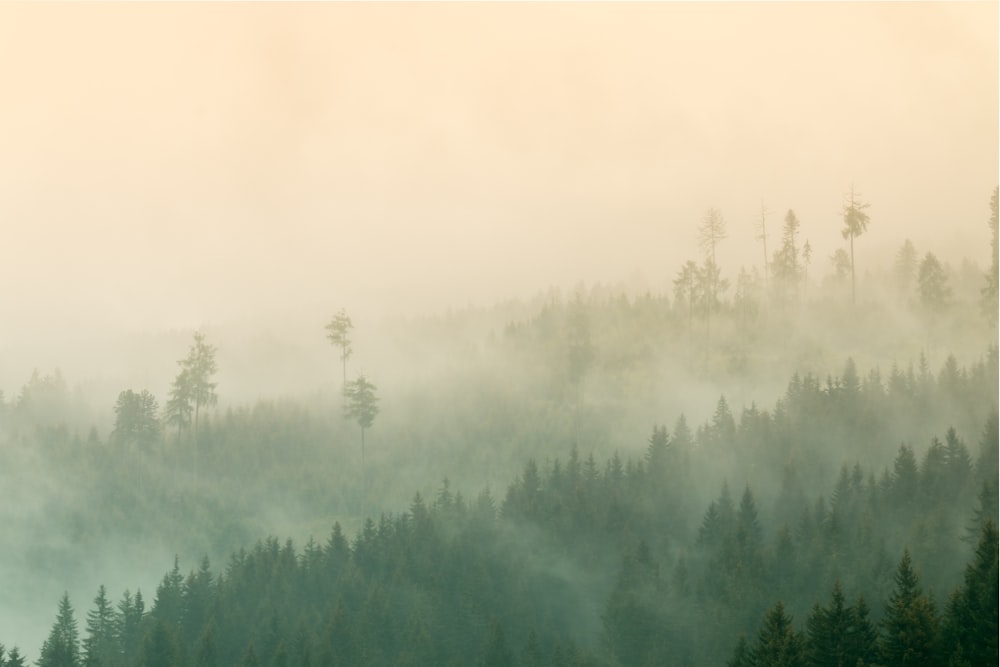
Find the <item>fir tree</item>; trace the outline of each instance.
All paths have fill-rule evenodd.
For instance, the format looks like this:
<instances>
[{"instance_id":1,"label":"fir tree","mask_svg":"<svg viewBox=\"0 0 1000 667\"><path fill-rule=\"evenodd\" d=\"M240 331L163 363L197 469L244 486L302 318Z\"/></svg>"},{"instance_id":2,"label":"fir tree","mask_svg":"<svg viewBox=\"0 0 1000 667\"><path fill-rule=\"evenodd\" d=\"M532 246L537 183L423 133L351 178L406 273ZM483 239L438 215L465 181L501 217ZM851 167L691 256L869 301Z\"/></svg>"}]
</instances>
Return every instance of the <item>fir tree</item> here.
<instances>
[{"instance_id":1,"label":"fir tree","mask_svg":"<svg viewBox=\"0 0 1000 667\"><path fill-rule=\"evenodd\" d=\"M792 625L792 620L785 612L783 604L779 601L767 615L758 634L757 641L750 653L750 666L755 667L802 667L806 664L805 643L801 634L796 631Z\"/></svg>"},{"instance_id":2,"label":"fir tree","mask_svg":"<svg viewBox=\"0 0 1000 667\"><path fill-rule=\"evenodd\" d=\"M40 658L38 662L38 667L76 667L81 666L79 641L77 625L67 592L64 596L60 599L56 621L42 647Z\"/></svg>"},{"instance_id":3,"label":"fir tree","mask_svg":"<svg viewBox=\"0 0 1000 667\"><path fill-rule=\"evenodd\" d=\"M889 598L882 624L883 632L880 652L882 661L889 665L905 665L909 667L933 667L939 664L937 646L938 625L933 603L922 591L911 561L909 551L905 550L895 577L895 589Z\"/></svg>"}]
</instances>

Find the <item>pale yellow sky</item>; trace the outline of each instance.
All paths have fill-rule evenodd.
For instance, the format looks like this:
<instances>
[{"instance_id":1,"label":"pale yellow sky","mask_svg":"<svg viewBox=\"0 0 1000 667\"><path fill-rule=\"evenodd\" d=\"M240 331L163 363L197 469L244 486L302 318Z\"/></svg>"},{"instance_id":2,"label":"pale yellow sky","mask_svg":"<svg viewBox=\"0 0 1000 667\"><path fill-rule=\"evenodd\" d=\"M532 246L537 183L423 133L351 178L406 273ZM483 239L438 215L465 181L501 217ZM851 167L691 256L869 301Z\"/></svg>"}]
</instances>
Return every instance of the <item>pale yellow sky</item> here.
<instances>
[{"instance_id":1,"label":"pale yellow sky","mask_svg":"<svg viewBox=\"0 0 1000 667\"><path fill-rule=\"evenodd\" d=\"M1 4L0 11L0 308L5 314L0 346L21 336L42 336L79 324L127 328L192 327L271 310L318 310L320 320L341 305L381 313L397 306L412 311L531 294L552 284L623 280L640 271L654 288L666 286L683 260L699 256L694 229L706 209L718 207L730 225L719 259L726 274L760 261L752 221L764 199L776 232L786 209L795 208L824 272L825 260L840 243L840 197L854 183L871 205L871 230L859 242L859 265L912 237L919 249L986 262L988 198L998 179L997 3L283 4Z\"/></svg>"}]
</instances>

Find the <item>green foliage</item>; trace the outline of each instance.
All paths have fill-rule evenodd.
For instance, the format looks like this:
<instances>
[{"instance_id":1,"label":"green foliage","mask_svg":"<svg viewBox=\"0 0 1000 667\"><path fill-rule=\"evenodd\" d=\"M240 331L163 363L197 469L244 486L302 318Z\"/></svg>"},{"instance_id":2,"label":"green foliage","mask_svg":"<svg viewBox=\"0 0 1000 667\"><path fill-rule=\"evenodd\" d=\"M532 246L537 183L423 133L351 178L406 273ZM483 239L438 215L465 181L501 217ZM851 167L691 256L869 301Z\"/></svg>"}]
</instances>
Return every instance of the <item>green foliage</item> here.
<instances>
[{"instance_id":1,"label":"green foliage","mask_svg":"<svg viewBox=\"0 0 1000 667\"><path fill-rule=\"evenodd\" d=\"M966 567L963 586L955 591L949 601L943 629L943 650L945 655L956 662L963 659L974 665L986 665L998 660L998 607L1000 603L998 599L998 532L992 520L986 520L983 525L979 542L972 561Z\"/></svg>"},{"instance_id":2,"label":"green foliage","mask_svg":"<svg viewBox=\"0 0 1000 667\"><path fill-rule=\"evenodd\" d=\"M200 408L214 406L217 402L216 383L211 380L217 371L217 365L215 360L216 348L206 343L204 333L196 332L187 357L177 363L181 369L172 386L169 399L166 405L166 417L168 422L177 426L179 431L188 426L193 418L194 430L197 437Z\"/></svg>"},{"instance_id":3,"label":"green foliage","mask_svg":"<svg viewBox=\"0 0 1000 667\"><path fill-rule=\"evenodd\" d=\"M57 617L48 637L43 644L38 664L39 667L77 667L81 665L78 629L68 594L64 594L59 603Z\"/></svg>"},{"instance_id":4,"label":"green foliage","mask_svg":"<svg viewBox=\"0 0 1000 667\"><path fill-rule=\"evenodd\" d=\"M804 638L793 627L791 618L786 614L783 604L779 601L767 615L758 633L757 640L751 649L749 663L753 667L804 667L806 663Z\"/></svg>"},{"instance_id":5,"label":"green foliage","mask_svg":"<svg viewBox=\"0 0 1000 667\"><path fill-rule=\"evenodd\" d=\"M340 348L340 358L342 362L344 383L346 387L346 363L352 354L352 344L350 338L350 332L353 328L353 324L350 318L342 308L325 327L328 339L334 347Z\"/></svg>"},{"instance_id":6,"label":"green foliage","mask_svg":"<svg viewBox=\"0 0 1000 667\"><path fill-rule=\"evenodd\" d=\"M160 424L158 416L159 406L154 396L146 390L137 393L130 389L120 393L114 407L115 425L111 437L124 446L135 445L142 449L146 449L160 438Z\"/></svg>"},{"instance_id":7,"label":"green foliage","mask_svg":"<svg viewBox=\"0 0 1000 667\"><path fill-rule=\"evenodd\" d=\"M883 631L880 653L882 662L891 665L933 666L939 664L938 621L932 600L923 594L908 551L906 549L899 564L895 578L895 589L889 598L882 623Z\"/></svg>"},{"instance_id":8,"label":"green foliage","mask_svg":"<svg viewBox=\"0 0 1000 667\"><path fill-rule=\"evenodd\" d=\"M94 608L87 612L86 625L87 636L83 639L83 664L87 667L102 667L114 664L119 652L119 646L115 631L115 621L113 608L102 584L94 600Z\"/></svg>"},{"instance_id":9,"label":"green foliage","mask_svg":"<svg viewBox=\"0 0 1000 667\"><path fill-rule=\"evenodd\" d=\"M346 416L355 420L362 429L370 428L379 412L378 399L375 393L377 387L368 380L362 373L357 379L347 384L345 391L347 402L345 409Z\"/></svg>"},{"instance_id":10,"label":"green foliage","mask_svg":"<svg viewBox=\"0 0 1000 667\"><path fill-rule=\"evenodd\" d=\"M947 284L948 280L944 268L938 260L932 253L928 252L920 263L918 271L918 291L921 303L929 312L938 312L947 305L951 296L951 291Z\"/></svg>"}]
</instances>

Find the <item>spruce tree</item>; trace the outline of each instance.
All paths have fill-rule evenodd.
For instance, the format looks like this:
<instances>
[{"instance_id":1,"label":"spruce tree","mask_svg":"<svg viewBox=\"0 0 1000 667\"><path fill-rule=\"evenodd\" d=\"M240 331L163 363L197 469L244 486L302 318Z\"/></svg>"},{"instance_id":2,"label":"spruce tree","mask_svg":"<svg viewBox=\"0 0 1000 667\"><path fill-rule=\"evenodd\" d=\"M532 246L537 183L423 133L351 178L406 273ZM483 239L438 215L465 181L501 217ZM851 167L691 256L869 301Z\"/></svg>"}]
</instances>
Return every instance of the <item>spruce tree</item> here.
<instances>
[{"instance_id":1,"label":"spruce tree","mask_svg":"<svg viewBox=\"0 0 1000 667\"><path fill-rule=\"evenodd\" d=\"M38 662L38 667L77 667L81 665L79 641L77 624L69 598L65 592L59 603L57 617L48 637L42 646L40 658Z\"/></svg>"},{"instance_id":2,"label":"spruce tree","mask_svg":"<svg viewBox=\"0 0 1000 667\"><path fill-rule=\"evenodd\" d=\"M996 663L998 656L998 606L1000 602L998 598L998 536L996 527L988 520L983 527L980 540L973 559L966 567L963 586L954 593L949 602L943 630L943 641L946 657L954 659L962 657L975 665Z\"/></svg>"},{"instance_id":3,"label":"spruce tree","mask_svg":"<svg viewBox=\"0 0 1000 667\"><path fill-rule=\"evenodd\" d=\"M114 610L107 597L105 587L101 585L94 600L94 607L87 614L86 626L87 636L83 641L83 663L88 667L100 667L113 664L118 648L115 635Z\"/></svg>"},{"instance_id":4,"label":"spruce tree","mask_svg":"<svg viewBox=\"0 0 1000 667\"><path fill-rule=\"evenodd\" d=\"M895 576L896 587L888 602L882 624L881 660L888 665L905 665L909 667L933 667L938 665L938 624L933 603L921 590L918 577L913 568L909 552L905 550Z\"/></svg>"},{"instance_id":5,"label":"spruce tree","mask_svg":"<svg viewBox=\"0 0 1000 667\"><path fill-rule=\"evenodd\" d=\"M757 641L751 651L749 664L755 667L803 667L806 663L805 643L802 635L794 629L791 618L785 612L782 602L778 601L774 607L766 616L759 632Z\"/></svg>"}]
</instances>

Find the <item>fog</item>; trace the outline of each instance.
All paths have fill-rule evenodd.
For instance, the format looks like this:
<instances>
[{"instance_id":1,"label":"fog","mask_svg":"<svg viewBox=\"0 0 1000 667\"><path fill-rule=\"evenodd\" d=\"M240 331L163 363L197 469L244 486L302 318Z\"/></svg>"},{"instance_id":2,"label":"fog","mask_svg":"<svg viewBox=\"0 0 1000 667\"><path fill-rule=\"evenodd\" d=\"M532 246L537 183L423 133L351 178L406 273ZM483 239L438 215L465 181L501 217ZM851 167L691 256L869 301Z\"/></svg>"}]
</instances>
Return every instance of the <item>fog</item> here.
<instances>
[{"instance_id":1,"label":"fog","mask_svg":"<svg viewBox=\"0 0 1000 667\"><path fill-rule=\"evenodd\" d=\"M353 536L368 514L404 512L415 490L432 499L446 477L470 500L487 484L499 502L530 457L546 472L576 446L582 458L643 457L651 428L685 415L693 432L710 421L723 395L737 418L750 405L775 412L793 374L839 378L849 356L863 375L925 363L935 378L951 355L964 372L989 357L997 332L978 307L985 273L990 272L990 196L1000 178L998 9L996 3L0 4L0 389L12 407L35 372L65 378L64 435L12 417L0 451L13 498L0 517L31 532L28 556L0 560L0 626L35 659L61 592L69 589L80 617L101 582L113 599L140 586L151 605L156 583L179 553L185 573L206 552L221 566L230 551L269 535L324 539L335 519ZM161 530L92 526L67 510L92 501L94 489L69 485L30 444L36 437L70 469L89 433L110 448L119 391L149 389L163 407L196 330L217 347L219 404L207 417L211 427L249 438L293 414L301 417L270 445L254 440L246 475L279 468L265 488L244 488L237 471L214 486L189 474L183 440L134 465L151 485L135 517L161 503L175 513ZM922 449L951 424L972 449L981 435L986 408L955 401L909 424L900 414L887 419L891 442L852 442L799 464L821 484L850 456L876 473L889 466L900 442ZM615 578L578 561L543 530L526 524L506 547L557 583L562 608L585 607L579 626L600 634L602 605ZM765 271L758 225L765 206L768 261L774 261L786 212L794 209L813 256L789 303L781 307L758 285L759 314L740 320L734 298L739 269ZM354 424L340 420L341 365L322 328L340 308L355 322L349 377L365 372L380 388L382 414L370 435L371 480L359 482ZM729 231L718 247L718 265L729 285L721 315L684 315L674 282L686 260L703 261L698 228L710 208L721 212ZM697 516L727 478L736 493L752 482L769 509L782 485L778 470L701 453L686 508ZM947 308L894 283L893 265L905 239L941 260L951 293ZM855 240L858 305L830 260L841 249L845 199L853 188L870 207L871 227ZM577 303L584 304L596 357L583 380L572 380L563 346ZM287 462L328 450L335 457L294 478ZM49 535L40 523L54 511L61 525L87 526L83 534ZM201 529L217 501L234 523L227 531ZM679 539L661 548L669 567L686 549ZM205 459L226 471L226 443ZM185 496L209 503L197 510L182 504Z\"/></svg>"},{"instance_id":2,"label":"fog","mask_svg":"<svg viewBox=\"0 0 1000 667\"><path fill-rule=\"evenodd\" d=\"M0 23L0 78L3 82L0 218L4 226L3 274L4 346L23 339L70 343L80 331L187 329L246 317L332 310L416 313L513 297L527 298L552 284L568 288L580 280L615 282L640 276L655 288L667 284L682 261L696 255L696 224L711 206L729 221L730 237L720 248L720 266L760 264L754 221L766 202L775 231L785 210L795 209L819 261L839 247L842 198L853 183L871 205L872 227L859 246L859 266L906 235L956 262L982 239L984 200L997 180L997 9L991 4L662 4L633 5L482 5L4 6Z\"/></svg>"}]
</instances>

